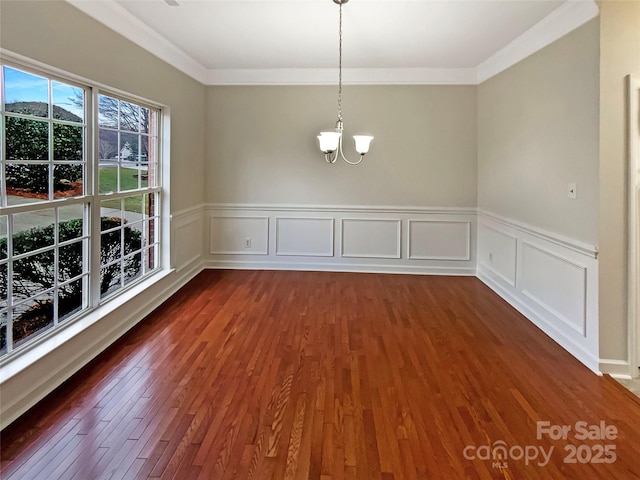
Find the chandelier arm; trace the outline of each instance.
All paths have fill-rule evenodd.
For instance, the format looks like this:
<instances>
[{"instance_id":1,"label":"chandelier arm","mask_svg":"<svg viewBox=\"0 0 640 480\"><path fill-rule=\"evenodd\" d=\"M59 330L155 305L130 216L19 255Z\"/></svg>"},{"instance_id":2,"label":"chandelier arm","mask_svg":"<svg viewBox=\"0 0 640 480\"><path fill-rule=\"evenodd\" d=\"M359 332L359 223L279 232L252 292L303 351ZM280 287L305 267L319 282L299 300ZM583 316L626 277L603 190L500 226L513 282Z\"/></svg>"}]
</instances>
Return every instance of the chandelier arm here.
<instances>
[{"instance_id":1,"label":"chandelier arm","mask_svg":"<svg viewBox=\"0 0 640 480\"><path fill-rule=\"evenodd\" d=\"M360 154L360 157L358 161L354 162L349 161L343 154L342 156L343 160L350 165L357 165L361 163L364 157L364 154Z\"/></svg>"},{"instance_id":2,"label":"chandelier arm","mask_svg":"<svg viewBox=\"0 0 640 480\"><path fill-rule=\"evenodd\" d=\"M333 153L325 153L325 161L330 164L334 164L336 161L338 157L338 155L337 151Z\"/></svg>"},{"instance_id":3,"label":"chandelier arm","mask_svg":"<svg viewBox=\"0 0 640 480\"><path fill-rule=\"evenodd\" d=\"M343 151L342 136L341 136L339 140L338 150L341 157L345 162L351 165L358 165L363 160L364 154L361 154L359 160L355 162L352 162L346 158ZM337 157L337 152L336 154L336 159Z\"/></svg>"}]
</instances>

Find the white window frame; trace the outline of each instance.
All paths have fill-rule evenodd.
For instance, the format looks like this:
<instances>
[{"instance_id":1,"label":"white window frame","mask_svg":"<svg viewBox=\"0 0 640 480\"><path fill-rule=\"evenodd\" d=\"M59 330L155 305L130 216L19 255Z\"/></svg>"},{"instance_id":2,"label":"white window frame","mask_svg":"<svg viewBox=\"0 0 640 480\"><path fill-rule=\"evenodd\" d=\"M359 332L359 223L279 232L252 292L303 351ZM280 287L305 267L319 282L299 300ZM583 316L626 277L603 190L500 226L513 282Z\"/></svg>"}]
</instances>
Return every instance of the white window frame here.
<instances>
[{"instance_id":1,"label":"white window frame","mask_svg":"<svg viewBox=\"0 0 640 480\"><path fill-rule=\"evenodd\" d=\"M62 323L26 341L17 348L0 356L0 379L1 383L98 321L102 318L164 278L173 271L171 263L169 193L170 109L165 105L79 76L10 52L0 49L1 64L68 84L82 87L87 93L85 100L85 117L86 133L84 141L87 160L85 166L85 196L81 198L55 199L37 204L38 210L76 204L86 204L90 210L90 216L85 215L85 233L88 228L90 254L88 258L90 263L88 281L92 284L88 290L89 295L87 307ZM107 198L124 197L130 195L146 194L149 190L138 190L99 195L98 178L98 122L97 108L99 94L111 96L157 110L158 126L157 137L158 187L150 187L157 195L158 226L157 231L158 241L156 257L157 267L144 276L114 293L101 299L99 289L100 273L100 202ZM19 206L1 207L0 215L30 209ZM7 327L7 342L10 334Z\"/></svg>"}]
</instances>

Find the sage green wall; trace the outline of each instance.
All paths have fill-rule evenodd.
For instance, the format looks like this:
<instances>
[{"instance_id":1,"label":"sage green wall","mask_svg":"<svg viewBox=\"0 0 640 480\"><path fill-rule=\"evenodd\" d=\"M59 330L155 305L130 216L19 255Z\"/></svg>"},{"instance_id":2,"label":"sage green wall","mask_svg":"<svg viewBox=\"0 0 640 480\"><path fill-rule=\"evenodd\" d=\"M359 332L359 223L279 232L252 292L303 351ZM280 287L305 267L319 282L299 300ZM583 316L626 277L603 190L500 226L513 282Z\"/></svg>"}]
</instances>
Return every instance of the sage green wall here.
<instances>
[{"instance_id":1,"label":"sage green wall","mask_svg":"<svg viewBox=\"0 0 640 480\"><path fill-rule=\"evenodd\" d=\"M478 207L592 245L598 244L598 203L599 67L598 52L599 32L597 20L593 20L478 86ZM569 182L577 183L577 200L568 200L567 191Z\"/></svg>"},{"instance_id":2,"label":"sage green wall","mask_svg":"<svg viewBox=\"0 0 640 480\"><path fill-rule=\"evenodd\" d=\"M629 336L627 317L627 221L626 214L628 164L627 155L627 99L626 76L633 73L640 74L640 1L600 1L600 110L601 114L600 129L600 154L599 245L600 335L600 350L602 358L626 362L629 358L628 346ZM630 368L632 375L638 375L636 365Z\"/></svg>"},{"instance_id":3,"label":"sage green wall","mask_svg":"<svg viewBox=\"0 0 640 480\"><path fill-rule=\"evenodd\" d=\"M169 106L171 113L171 211L177 211L202 203L204 198L204 115L205 87L133 43L63 1L4 1L0 1L0 46L7 50L86 78L154 101Z\"/></svg>"},{"instance_id":4,"label":"sage green wall","mask_svg":"<svg viewBox=\"0 0 640 480\"><path fill-rule=\"evenodd\" d=\"M206 154L210 168L207 172L207 202L223 203L318 205L344 205L476 207L476 86L346 86L343 90L346 151L352 162L356 157L351 135L365 131L375 135L370 152L357 168L340 161L333 165L327 164L318 148L316 136L321 130L333 129L336 121L336 86L212 86L207 88L207 123Z\"/></svg>"}]
</instances>

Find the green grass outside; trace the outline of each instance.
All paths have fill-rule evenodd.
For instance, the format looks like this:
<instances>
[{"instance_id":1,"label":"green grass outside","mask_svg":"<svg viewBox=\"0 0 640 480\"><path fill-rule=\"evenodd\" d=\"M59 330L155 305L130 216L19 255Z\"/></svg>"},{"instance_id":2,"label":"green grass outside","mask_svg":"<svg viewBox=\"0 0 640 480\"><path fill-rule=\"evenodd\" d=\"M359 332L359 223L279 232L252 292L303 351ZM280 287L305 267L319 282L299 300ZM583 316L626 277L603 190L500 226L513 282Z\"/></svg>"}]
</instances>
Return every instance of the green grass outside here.
<instances>
[{"instance_id":1,"label":"green grass outside","mask_svg":"<svg viewBox=\"0 0 640 480\"><path fill-rule=\"evenodd\" d=\"M117 168L113 167L104 167L99 169L99 193L118 192L118 177ZM126 168L120 168L120 191L134 190L138 188L138 180L137 176L140 172L136 169ZM148 204L148 196L144 195L144 209L142 202L141 195L125 198L125 210L131 212L142 213L147 210ZM120 199L115 199L102 202L100 207L120 209ZM141 187L146 187L149 183L145 179L141 183Z\"/></svg>"}]
</instances>

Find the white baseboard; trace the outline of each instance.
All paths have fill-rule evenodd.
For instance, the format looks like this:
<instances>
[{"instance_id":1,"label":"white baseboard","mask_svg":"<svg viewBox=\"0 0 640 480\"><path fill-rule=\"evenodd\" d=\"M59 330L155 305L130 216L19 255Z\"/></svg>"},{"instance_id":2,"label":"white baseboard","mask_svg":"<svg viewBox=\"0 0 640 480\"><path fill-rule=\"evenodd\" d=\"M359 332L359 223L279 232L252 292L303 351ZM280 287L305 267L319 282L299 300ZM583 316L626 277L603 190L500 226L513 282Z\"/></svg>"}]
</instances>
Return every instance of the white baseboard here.
<instances>
[{"instance_id":1,"label":"white baseboard","mask_svg":"<svg viewBox=\"0 0 640 480\"><path fill-rule=\"evenodd\" d=\"M475 268L464 267L407 266L397 265L385 265L370 263L365 264L296 262L287 263L232 260L211 260L205 263L205 268L211 269L264 270L314 271L339 272L404 274L427 275L470 276L476 276Z\"/></svg>"},{"instance_id":2,"label":"white baseboard","mask_svg":"<svg viewBox=\"0 0 640 480\"><path fill-rule=\"evenodd\" d=\"M610 375L614 378L623 379L629 379L633 378L631 374L631 365L629 361L610 359L605 359L601 358L599 361L599 368L602 372Z\"/></svg>"}]
</instances>

